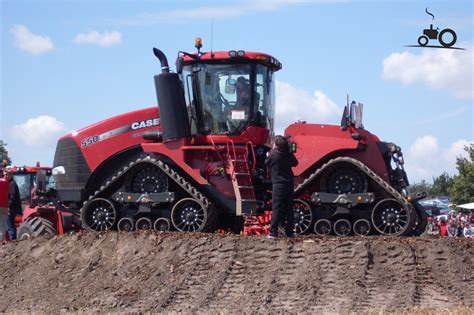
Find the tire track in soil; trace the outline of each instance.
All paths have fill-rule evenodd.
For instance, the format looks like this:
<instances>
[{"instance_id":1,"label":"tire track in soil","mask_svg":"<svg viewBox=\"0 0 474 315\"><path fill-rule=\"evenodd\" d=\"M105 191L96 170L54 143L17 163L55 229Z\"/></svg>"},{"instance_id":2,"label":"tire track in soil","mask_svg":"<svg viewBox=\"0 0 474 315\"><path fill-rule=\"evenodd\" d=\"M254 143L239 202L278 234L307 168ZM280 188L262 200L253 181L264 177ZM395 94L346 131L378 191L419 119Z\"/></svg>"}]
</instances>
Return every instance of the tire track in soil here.
<instances>
[{"instance_id":1,"label":"tire track in soil","mask_svg":"<svg viewBox=\"0 0 474 315\"><path fill-rule=\"evenodd\" d=\"M280 267L276 270L275 277L270 284L271 286L266 299L271 299L272 303L270 309L275 312L282 309L297 310L303 310L307 302L304 291L299 289L295 280L301 278L306 271L302 268L302 265L305 260L305 254L303 249L296 244L289 243L282 257ZM281 290L282 286L286 290Z\"/></svg>"},{"instance_id":2,"label":"tire track in soil","mask_svg":"<svg viewBox=\"0 0 474 315\"><path fill-rule=\"evenodd\" d=\"M180 310L190 311L194 306L193 301L197 295L201 294L202 291L207 282L206 280L206 276L209 270L207 262L214 258L216 254L208 249L208 242L206 238L190 248L186 252L182 259L185 263L174 269L173 267L173 273L179 273L181 278L176 285L169 290L161 305L163 310L174 310L178 305Z\"/></svg>"},{"instance_id":3,"label":"tire track in soil","mask_svg":"<svg viewBox=\"0 0 474 315\"><path fill-rule=\"evenodd\" d=\"M220 312L224 309L242 308L245 304L244 312L254 312L258 306L258 300L254 298L254 294L261 289L262 285L258 279L262 277L262 274L270 273L269 266L269 262L274 260L280 256L280 250L277 248L271 248L275 246L267 241L257 241L246 245L244 249L240 249L230 265L219 289L210 302L208 311L213 312Z\"/></svg>"},{"instance_id":4,"label":"tire track in soil","mask_svg":"<svg viewBox=\"0 0 474 315\"><path fill-rule=\"evenodd\" d=\"M313 302L309 307L309 311L318 313L325 312L334 312L339 313L352 308L353 300L348 296L349 292L356 290L357 265L353 264L355 257L360 255L362 248L362 255L364 251L362 243L354 247L354 243L347 241L338 241L333 249L322 247L320 251L313 253L311 260L318 264L318 277L316 281L313 285L317 285L317 288Z\"/></svg>"}]
</instances>

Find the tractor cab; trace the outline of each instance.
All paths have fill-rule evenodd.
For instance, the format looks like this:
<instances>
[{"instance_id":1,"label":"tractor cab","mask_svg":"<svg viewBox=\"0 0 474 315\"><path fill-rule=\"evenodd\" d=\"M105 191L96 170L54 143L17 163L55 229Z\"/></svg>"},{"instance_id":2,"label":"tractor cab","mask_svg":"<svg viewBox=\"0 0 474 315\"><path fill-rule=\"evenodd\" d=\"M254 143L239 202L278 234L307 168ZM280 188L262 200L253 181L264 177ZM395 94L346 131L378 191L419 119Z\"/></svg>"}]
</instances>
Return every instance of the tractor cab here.
<instances>
[{"instance_id":1,"label":"tractor cab","mask_svg":"<svg viewBox=\"0 0 474 315\"><path fill-rule=\"evenodd\" d=\"M177 70L183 84L185 100L189 119L191 135L221 135L238 136L249 127L263 128L273 133L275 108L275 88L274 73L281 68L281 63L269 55L261 53L238 51L212 52L200 52L200 42L196 42L198 52L194 54L180 52L177 61Z\"/></svg>"}]
</instances>

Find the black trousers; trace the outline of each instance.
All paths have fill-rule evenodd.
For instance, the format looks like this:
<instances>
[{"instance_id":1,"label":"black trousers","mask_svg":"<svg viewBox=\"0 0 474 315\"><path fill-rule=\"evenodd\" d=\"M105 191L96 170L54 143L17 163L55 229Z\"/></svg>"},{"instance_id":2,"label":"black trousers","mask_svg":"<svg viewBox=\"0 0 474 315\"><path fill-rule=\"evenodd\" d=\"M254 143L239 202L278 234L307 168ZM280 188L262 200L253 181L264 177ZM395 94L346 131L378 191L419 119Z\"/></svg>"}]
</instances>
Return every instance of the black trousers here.
<instances>
[{"instance_id":1,"label":"black trousers","mask_svg":"<svg viewBox=\"0 0 474 315\"><path fill-rule=\"evenodd\" d=\"M286 221L285 230L286 236L293 236L294 230L294 211L293 207L294 193L294 187L293 183L290 182L286 183L274 183L272 190L272 217L270 225L270 235L277 236L278 234L278 227L282 222Z\"/></svg>"}]
</instances>

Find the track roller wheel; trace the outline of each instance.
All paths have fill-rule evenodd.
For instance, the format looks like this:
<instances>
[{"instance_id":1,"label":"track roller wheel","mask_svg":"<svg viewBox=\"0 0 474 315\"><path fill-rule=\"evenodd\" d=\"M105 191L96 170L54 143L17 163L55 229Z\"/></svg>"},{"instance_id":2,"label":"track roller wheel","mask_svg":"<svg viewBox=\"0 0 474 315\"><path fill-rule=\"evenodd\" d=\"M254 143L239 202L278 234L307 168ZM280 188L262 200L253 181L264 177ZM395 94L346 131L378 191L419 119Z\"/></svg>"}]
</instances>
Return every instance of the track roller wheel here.
<instances>
[{"instance_id":1,"label":"track roller wheel","mask_svg":"<svg viewBox=\"0 0 474 315\"><path fill-rule=\"evenodd\" d=\"M155 165L148 163L142 163L142 165L138 167L131 177L130 181L131 191L134 193L155 193L166 192L168 188L168 177L160 168Z\"/></svg>"},{"instance_id":2,"label":"track roller wheel","mask_svg":"<svg viewBox=\"0 0 474 315\"><path fill-rule=\"evenodd\" d=\"M370 232L371 228L371 224L370 224L369 220L363 219L358 219L353 225L353 230L355 235L363 236L367 236Z\"/></svg>"},{"instance_id":3,"label":"track roller wheel","mask_svg":"<svg viewBox=\"0 0 474 315\"><path fill-rule=\"evenodd\" d=\"M395 199L384 199L377 203L373 209L371 217L372 223L377 232L383 235L396 236L412 233L415 219L411 209L406 208Z\"/></svg>"},{"instance_id":4,"label":"track roller wheel","mask_svg":"<svg viewBox=\"0 0 474 315\"><path fill-rule=\"evenodd\" d=\"M185 198L180 200L176 203L172 209L171 214L171 220L173 225L176 230L181 231L190 231L194 232L205 231L208 224L209 215L208 211L209 207L206 207L200 202L196 199L190 198Z\"/></svg>"},{"instance_id":5,"label":"track roller wheel","mask_svg":"<svg viewBox=\"0 0 474 315\"><path fill-rule=\"evenodd\" d=\"M117 227L118 231L122 231L129 232L133 231L135 227L135 220L131 219L133 218L123 217L125 218L120 219L117 225Z\"/></svg>"},{"instance_id":6,"label":"track roller wheel","mask_svg":"<svg viewBox=\"0 0 474 315\"><path fill-rule=\"evenodd\" d=\"M157 231L169 231L171 228L171 221L166 218L159 218L154 222L153 228Z\"/></svg>"},{"instance_id":7,"label":"track roller wheel","mask_svg":"<svg viewBox=\"0 0 474 315\"><path fill-rule=\"evenodd\" d=\"M325 236L330 234L332 230L332 222L326 219L321 219L317 221L316 222L314 226L314 233L321 236Z\"/></svg>"},{"instance_id":8,"label":"track roller wheel","mask_svg":"<svg viewBox=\"0 0 474 315\"><path fill-rule=\"evenodd\" d=\"M334 224L334 231L336 235L341 236L348 236L351 232L351 224L349 220L345 219L338 219Z\"/></svg>"},{"instance_id":9,"label":"track roller wheel","mask_svg":"<svg viewBox=\"0 0 474 315\"><path fill-rule=\"evenodd\" d=\"M136 229L139 230L151 230L153 227L152 221L149 218L143 217L136 221Z\"/></svg>"},{"instance_id":10,"label":"track roller wheel","mask_svg":"<svg viewBox=\"0 0 474 315\"><path fill-rule=\"evenodd\" d=\"M81 220L86 229L94 231L105 231L111 229L115 223L117 218L117 214L114 205L109 200L102 198L97 198L91 200L85 205L81 211Z\"/></svg>"},{"instance_id":11,"label":"track roller wheel","mask_svg":"<svg viewBox=\"0 0 474 315\"><path fill-rule=\"evenodd\" d=\"M313 221L313 215L312 210L309 204L304 201L299 199L295 199L293 207L294 211L295 234L300 235L307 233Z\"/></svg>"},{"instance_id":12,"label":"track roller wheel","mask_svg":"<svg viewBox=\"0 0 474 315\"><path fill-rule=\"evenodd\" d=\"M53 223L45 218L37 217L28 217L25 221L21 223L18 229L17 236L18 240L24 240L29 239L33 237L44 236L52 237L57 234L56 229Z\"/></svg>"}]
</instances>

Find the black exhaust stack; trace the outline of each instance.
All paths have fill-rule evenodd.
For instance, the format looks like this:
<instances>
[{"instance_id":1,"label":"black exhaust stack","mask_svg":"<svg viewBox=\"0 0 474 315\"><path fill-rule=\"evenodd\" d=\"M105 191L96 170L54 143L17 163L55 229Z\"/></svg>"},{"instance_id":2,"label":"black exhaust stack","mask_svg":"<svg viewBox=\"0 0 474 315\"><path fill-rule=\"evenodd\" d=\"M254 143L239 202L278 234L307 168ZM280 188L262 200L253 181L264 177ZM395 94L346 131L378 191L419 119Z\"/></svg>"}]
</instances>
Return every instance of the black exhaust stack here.
<instances>
[{"instance_id":1,"label":"black exhaust stack","mask_svg":"<svg viewBox=\"0 0 474 315\"><path fill-rule=\"evenodd\" d=\"M154 76L155 86L160 114L160 118L163 141L185 138L189 138L191 134L188 115L185 101L183 88L178 74L174 73L170 73L167 59L163 52L157 48L153 48L154 55L160 60L162 73Z\"/></svg>"}]
</instances>

